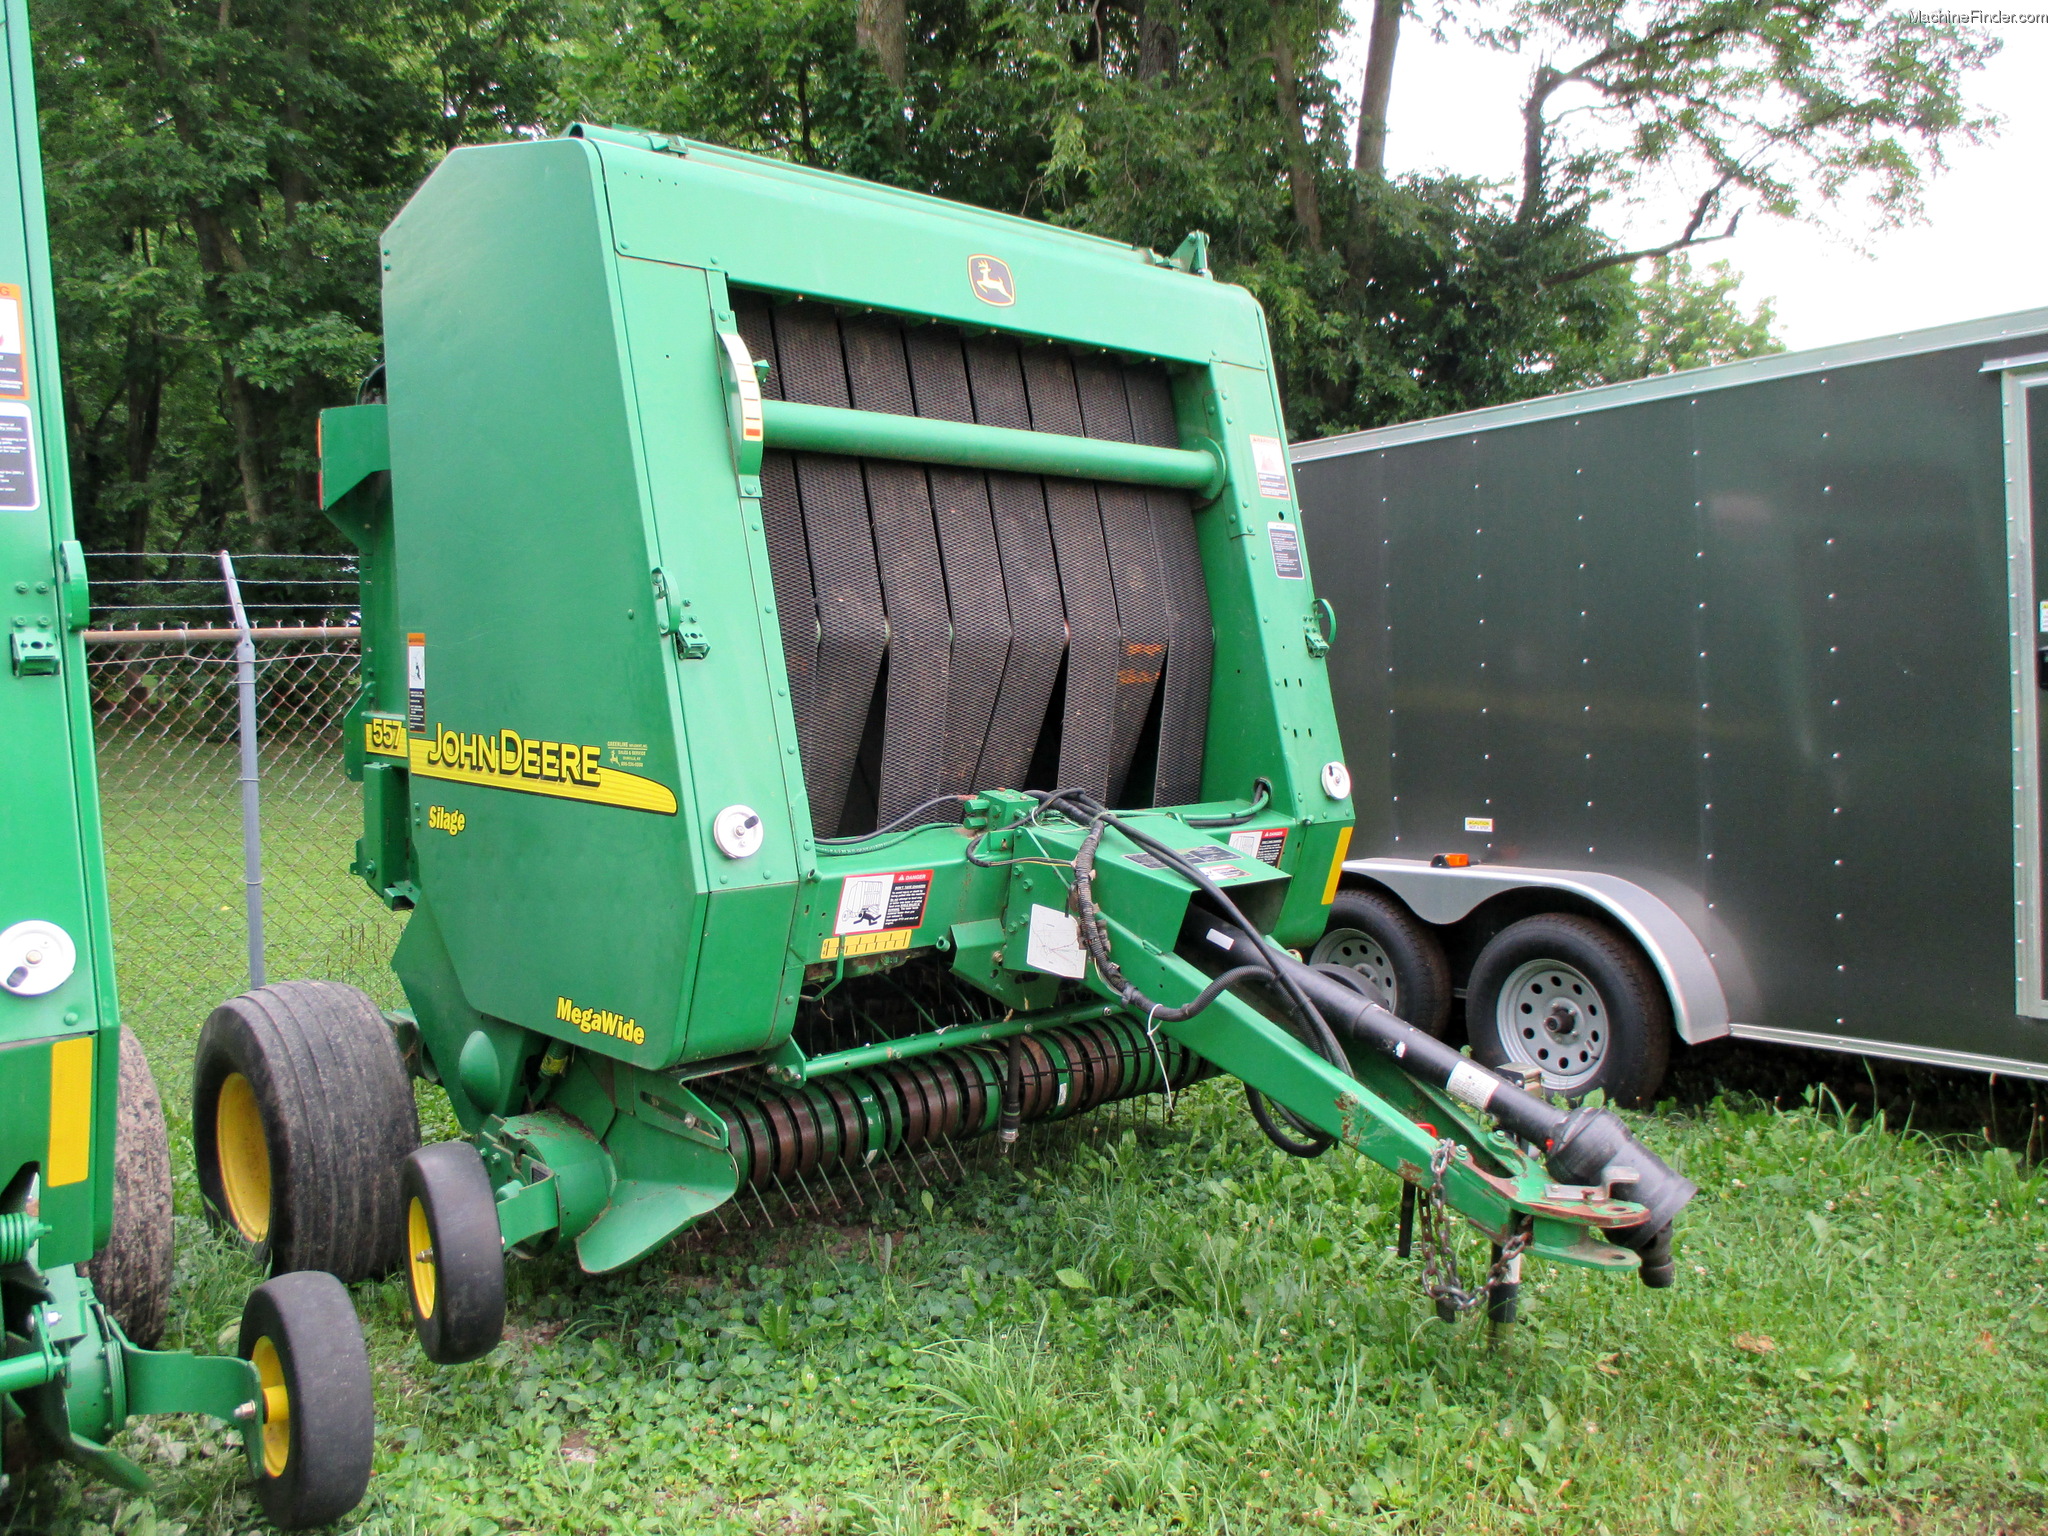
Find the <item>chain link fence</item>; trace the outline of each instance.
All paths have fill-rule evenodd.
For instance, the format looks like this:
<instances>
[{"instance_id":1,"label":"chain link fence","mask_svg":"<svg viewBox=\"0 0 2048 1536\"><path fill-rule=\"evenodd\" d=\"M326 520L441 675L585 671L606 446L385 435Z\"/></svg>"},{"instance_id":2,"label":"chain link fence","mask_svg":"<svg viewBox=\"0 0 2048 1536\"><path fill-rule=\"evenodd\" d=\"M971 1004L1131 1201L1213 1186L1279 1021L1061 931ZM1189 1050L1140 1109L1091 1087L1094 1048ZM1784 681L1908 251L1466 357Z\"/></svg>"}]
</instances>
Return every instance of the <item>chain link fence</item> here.
<instances>
[{"instance_id":1,"label":"chain link fence","mask_svg":"<svg viewBox=\"0 0 2048 1536\"><path fill-rule=\"evenodd\" d=\"M125 1020L142 1035L166 1085L180 1080L199 1026L214 1005L248 986L249 961L236 662L237 635L217 575L210 605L199 579L186 575L171 602L150 602L132 578L95 583L123 601L99 603L86 637L117 967ZM360 792L343 775L341 722L358 684L359 648L353 624L354 565L340 561L319 577L241 579L269 600L252 618L259 771L262 911L268 976L341 980L361 987L388 1007L402 1002L387 963L404 921L376 900L347 869L360 828ZM263 557L244 557L236 565L261 569Z\"/></svg>"}]
</instances>

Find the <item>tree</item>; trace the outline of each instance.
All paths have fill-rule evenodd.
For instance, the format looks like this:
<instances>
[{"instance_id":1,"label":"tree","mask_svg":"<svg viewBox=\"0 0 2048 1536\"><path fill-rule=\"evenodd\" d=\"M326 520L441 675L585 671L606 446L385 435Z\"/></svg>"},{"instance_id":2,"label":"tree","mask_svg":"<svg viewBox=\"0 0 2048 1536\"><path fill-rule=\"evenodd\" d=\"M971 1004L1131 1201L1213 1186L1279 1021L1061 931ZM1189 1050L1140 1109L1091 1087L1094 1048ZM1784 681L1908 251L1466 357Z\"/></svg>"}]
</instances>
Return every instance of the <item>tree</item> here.
<instances>
[{"instance_id":1,"label":"tree","mask_svg":"<svg viewBox=\"0 0 2048 1536\"><path fill-rule=\"evenodd\" d=\"M551 14L533 0L340 0L313 11L308 0L54 0L38 8L35 36L60 320L65 336L66 411L80 527L96 547L180 547L193 542L291 551L331 542L314 508L314 418L321 407L346 401L379 354L377 234L433 161L455 139L501 136L533 122L544 86Z\"/></svg>"},{"instance_id":2,"label":"tree","mask_svg":"<svg viewBox=\"0 0 2048 1536\"><path fill-rule=\"evenodd\" d=\"M1783 343L1773 334L1774 306L1768 298L1746 313L1734 296L1741 279L1725 261L1712 264L1702 273L1695 270L1684 253L1655 258L1650 276L1634 284L1636 323L1614 336L1595 369L1601 382L1621 382L1673 371L1707 366L1783 351Z\"/></svg>"},{"instance_id":3,"label":"tree","mask_svg":"<svg viewBox=\"0 0 2048 1536\"><path fill-rule=\"evenodd\" d=\"M1993 124L1963 102L1963 79L1996 52L1996 42L1961 23L1892 7L1888 0L1513 0L1499 22L1474 26L1473 35L1492 46L1539 56L1523 105L1518 221L1584 219L1596 203L1659 175L1690 183L1697 190L1688 215L1670 239L1639 249L1618 249L1550 276L1551 284L1572 282L1603 265L1627 265L1733 236L1746 206L1787 218L1861 194L1883 224L1894 224L1918 214L1922 183L1954 141L1976 142Z\"/></svg>"}]
</instances>

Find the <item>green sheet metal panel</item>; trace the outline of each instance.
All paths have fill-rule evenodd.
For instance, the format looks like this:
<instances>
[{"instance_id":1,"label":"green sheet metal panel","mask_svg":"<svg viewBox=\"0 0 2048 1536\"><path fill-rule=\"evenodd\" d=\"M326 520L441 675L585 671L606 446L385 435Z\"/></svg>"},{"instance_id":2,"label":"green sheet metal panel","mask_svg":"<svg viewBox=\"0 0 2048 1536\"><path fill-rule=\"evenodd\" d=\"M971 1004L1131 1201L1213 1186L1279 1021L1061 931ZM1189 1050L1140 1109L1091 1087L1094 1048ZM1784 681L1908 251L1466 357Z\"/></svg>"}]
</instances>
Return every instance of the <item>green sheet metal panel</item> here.
<instances>
[{"instance_id":1,"label":"green sheet metal panel","mask_svg":"<svg viewBox=\"0 0 2048 1536\"><path fill-rule=\"evenodd\" d=\"M82 1175L44 1188L42 1217L55 1228L40 1249L45 1267L84 1261L104 1242L111 1223L111 1159L118 1065L118 1027L84 649L78 634L87 620L80 590L69 603L60 589L59 546L74 537L25 4L9 0L0 12L6 35L5 92L10 152L0 158L0 282L10 288L0 303L0 441L8 470L0 492L0 586L11 653L0 661L0 742L7 743L7 778L0 811L0 931L30 918L60 925L76 948L76 968L65 982L40 996L0 995L0 1072L16 1111L0 1115L0 1188L49 1156L50 1050L26 1041L92 1038L90 1140ZM55 645L54 672L14 663L16 635Z\"/></svg>"},{"instance_id":2,"label":"green sheet metal panel","mask_svg":"<svg viewBox=\"0 0 2048 1536\"><path fill-rule=\"evenodd\" d=\"M735 331L729 285L1063 339L1170 363L1181 445L1217 455L1229 473L1221 496L1194 520L1216 633L1202 793L1241 800L1260 776L1273 782L1275 812L1294 821L1281 868L1316 867L1290 896L1280 927L1297 943L1321 928L1324 875L1350 807L1319 787L1339 742L1305 630L1311 586L1283 461L1261 484L1253 440L1282 436L1262 319L1249 296L1108 242L697 145L667 154L597 130L582 138L457 151L406 206L384 242L393 535L399 630L424 666L411 721L373 722L409 773L418 886L444 943L402 949L397 965L415 999L462 996L446 1027L470 1029L469 1009L650 1067L758 1049L787 1033L805 963L819 963L819 921L851 859L821 870L812 837L756 476L735 458L721 334ZM761 852L738 862L715 852L710 823L731 805L756 811L767 829ZM511 736L543 743L536 793L509 793L489 756ZM638 779L634 810L559 785L560 743L609 784ZM1010 268L1010 303L975 298L969 257L993 248ZM697 654L681 655L661 633L688 628ZM946 937L936 900L918 945ZM1295 550L1292 570L1272 552L1277 524ZM629 1027L581 1029L591 1009ZM393 666L375 657L381 703ZM958 866L958 839L935 861Z\"/></svg>"}]
</instances>

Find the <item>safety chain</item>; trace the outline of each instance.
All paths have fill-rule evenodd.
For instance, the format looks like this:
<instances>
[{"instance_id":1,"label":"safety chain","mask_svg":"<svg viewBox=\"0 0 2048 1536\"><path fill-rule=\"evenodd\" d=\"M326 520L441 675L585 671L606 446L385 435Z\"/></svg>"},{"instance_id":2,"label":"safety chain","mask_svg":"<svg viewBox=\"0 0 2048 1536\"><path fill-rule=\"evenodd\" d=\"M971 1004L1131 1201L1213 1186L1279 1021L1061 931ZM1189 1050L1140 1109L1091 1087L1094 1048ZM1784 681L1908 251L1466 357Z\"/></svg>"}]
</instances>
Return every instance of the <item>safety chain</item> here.
<instances>
[{"instance_id":1,"label":"safety chain","mask_svg":"<svg viewBox=\"0 0 2048 1536\"><path fill-rule=\"evenodd\" d=\"M1448 1232L1444 1183L1447 1170L1455 1151L1454 1143L1447 1138L1439 1141L1431 1153L1430 1166L1432 1184L1420 1202L1418 1242L1423 1260L1421 1280L1424 1293L1440 1305L1459 1314L1479 1306L1493 1287L1503 1282L1528 1243L1528 1228L1514 1231L1480 1284L1468 1290L1462 1283L1455 1252L1455 1242Z\"/></svg>"}]
</instances>

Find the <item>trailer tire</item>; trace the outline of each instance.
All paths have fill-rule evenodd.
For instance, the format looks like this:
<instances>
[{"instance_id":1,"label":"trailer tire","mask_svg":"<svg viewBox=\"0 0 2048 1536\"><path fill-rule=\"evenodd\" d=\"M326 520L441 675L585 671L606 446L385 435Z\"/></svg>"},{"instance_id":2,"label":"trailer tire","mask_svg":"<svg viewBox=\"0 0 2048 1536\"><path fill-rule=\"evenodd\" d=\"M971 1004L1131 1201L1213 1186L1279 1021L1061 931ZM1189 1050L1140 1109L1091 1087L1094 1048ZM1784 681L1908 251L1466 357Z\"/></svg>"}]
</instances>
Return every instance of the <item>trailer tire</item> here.
<instances>
[{"instance_id":1,"label":"trailer tire","mask_svg":"<svg viewBox=\"0 0 2048 1536\"><path fill-rule=\"evenodd\" d=\"M1576 1100L1599 1088L1610 1103L1633 1108L1647 1106L1661 1085L1668 1066L1673 1029L1670 1003L1660 979L1640 950L1604 923L1572 914L1548 913L1524 918L1497 933L1475 959L1467 984L1466 1020L1473 1056L1487 1066L1535 1066L1543 1072L1544 1091Z\"/></svg>"},{"instance_id":2,"label":"trailer tire","mask_svg":"<svg viewBox=\"0 0 2048 1536\"><path fill-rule=\"evenodd\" d=\"M367 1488L374 1450L374 1396L364 1337L348 1293L330 1273L300 1271L276 1276L251 1293L243 1312L238 1353L256 1365L266 1418L257 1434L256 1495L270 1521L282 1530L296 1530L332 1523L356 1507Z\"/></svg>"},{"instance_id":3,"label":"trailer tire","mask_svg":"<svg viewBox=\"0 0 2048 1536\"><path fill-rule=\"evenodd\" d=\"M1435 1038L1446 1037L1452 998L1450 969L1436 934L1393 898L1374 890L1348 888L1340 891L1332 904L1326 931L1307 956L1311 964L1347 966L1373 984L1390 1012Z\"/></svg>"},{"instance_id":4,"label":"trailer tire","mask_svg":"<svg viewBox=\"0 0 2048 1536\"><path fill-rule=\"evenodd\" d=\"M413 1323L424 1353L437 1364L458 1364L477 1359L495 1347L502 1337L506 1305L503 1243L495 1195L477 1150L467 1141L448 1141L421 1148L406 1159L403 1172L406 1292Z\"/></svg>"},{"instance_id":5,"label":"trailer tire","mask_svg":"<svg viewBox=\"0 0 2048 1536\"><path fill-rule=\"evenodd\" d=\"M331 982L294 981L257 988L216 1007L201 1032L194 1067L193 1130L197 1175L211 1224L240 1240L272 1272L321 1269L346 1282L388 1275L402 1261L400 1167L419 1142L412 1089L389 1028L373 1000L355 988Z\"/></svg>"},{"instance_id":6,"label":"trailer tire","mask_svg":"<svg viewBox=\"0 0 2048 1536\"><path fill-rule=\"evenodd\" d=\"M119 1033L119 1086L113 1179L113 1219L108 1244L82 1268L97 1295L132 1343L151 1349L161 1340L166 1326L174 1260L171 1165L162 1103L141 1042L125 1027Z\"/></svg>"}]
</instances>

